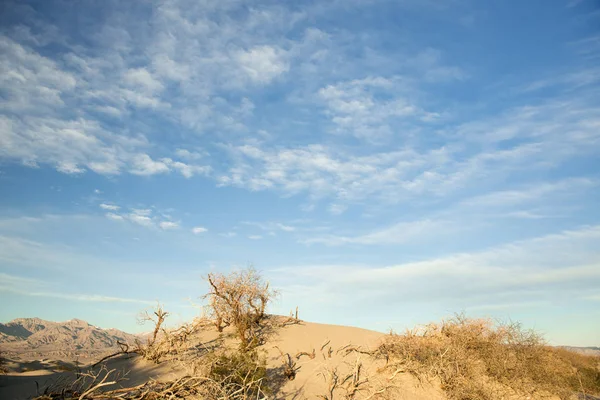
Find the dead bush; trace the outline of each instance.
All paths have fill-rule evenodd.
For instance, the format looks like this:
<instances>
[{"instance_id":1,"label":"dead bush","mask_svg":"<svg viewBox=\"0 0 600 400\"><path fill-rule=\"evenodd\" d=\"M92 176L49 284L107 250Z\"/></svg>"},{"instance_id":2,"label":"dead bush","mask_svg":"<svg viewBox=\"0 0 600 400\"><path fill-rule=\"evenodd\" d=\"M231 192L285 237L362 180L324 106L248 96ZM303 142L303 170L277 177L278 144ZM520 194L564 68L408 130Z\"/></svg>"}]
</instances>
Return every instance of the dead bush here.
<instances>
[{"instance_id":1,"label":"dead bush","mask_svg":"<svg viewBox=\"0 0 600 400\"><path fill-rule=\"evenodd\" d=\"M218 352L208 355L208 377L219 385L227 399L236 399L265 398L270 392L267 381L266 356L255 349L244 351L226 351Z\"/></svg>"},{"instance_id":2,"label":"dead bush","mask_svg":"<svg viewBox=\"0 0 600 400\"><path fill-rule=\"evenodd\" d=\"M377 385L370 381L369 376L364 376L363 365L359 355L353 362L345 362L341 365L337 366L325 365L318 374L324 379L327 386L327 392L316 397L325 400L345 399L346 400L360 400L381 399L388 398L393 385Z\"/></svg>"},{"instance_id":3,"label":"dead bush","mask_svg":"<svg viewBox=\"0 0 600 400\"><path fill-rule=\"evenodd\" d=\"M225 327L230 325L235 328L242 349L251 348L259 342L258 336L259 332L258 326L265 316L267 305L277 293L269 287L269 283L264 281L257 271L250 267L246 270L236 271L226 275L219 273L209 273L206 279L209 284L209 293L203 297L209 301L209 309L218 330L222 332Z\"/></svg>"},{"instance_id":4,"label":"dead bush","mask_svg":"<svg viewBox=\"0 0 600 400\"><path fill-rule=\"evenodd\" d=\"M580 359L578 355L566 357L561 351L547 346L540 335L515 323L496 325L489 320L471 319L459 315L440 324L430 324L420 329L409 331L402 335L390 334L374 354L388 360L387 369L392 373L391 379L398 373L407 372L421 379L434 377L438 378L450 399L496 399L511 391L523 395L544 392L556 395L564 400L579 390L591 394L600 392L600 382L597 370L593 373L592 362L580 361L584 365L577 365L572 358Z\"/></svg>"},{"instance_id":5,"label":"dead bush","mask_svg":"<svg viewBox=\"0 0 600 400\"><path fill-rule=\"evenodd\" d=\"M280 354L283 367L283 375L289 380L294 380L300 368L295 361L294 361L289 353L284 354L278 346L273 346L278 350Z\"/></svg>"},{"instance_id":6,"label":"dead bush","mask_svg":"<svg viewBox=\"0 0 600 400\"><path fill-rule=\"evenodd\" d=\"M108 394L104 390L105 387L113 386L127 379L125 375L114 369L109 370L103 365L99 370L90 370L86 372L77 374L77 379L73 380L64 375L54 383L47 387L40 393L32 400L49 400L54 399L69 400L73 399L84 400L82 399L116 398Z\"/></svg>"},{"instance_id":7,"label":"dead bush","mask_svg":"<svg viewBox=\"0 0 600 400\"><path fill-rule=\"evenodd\" d=\"M159 334L166 318L168 317L169 313L163 309L163 307L159 302L152 311L146 310L141 313L138 318L138 323L143 324L150 322L155 326L152 333L145 343L139 340L136 340L136 352L148 360L159 363L162 357L169 352L170 348L165 342L164 337L159 339Z\"/></svg>"}]
</instances>

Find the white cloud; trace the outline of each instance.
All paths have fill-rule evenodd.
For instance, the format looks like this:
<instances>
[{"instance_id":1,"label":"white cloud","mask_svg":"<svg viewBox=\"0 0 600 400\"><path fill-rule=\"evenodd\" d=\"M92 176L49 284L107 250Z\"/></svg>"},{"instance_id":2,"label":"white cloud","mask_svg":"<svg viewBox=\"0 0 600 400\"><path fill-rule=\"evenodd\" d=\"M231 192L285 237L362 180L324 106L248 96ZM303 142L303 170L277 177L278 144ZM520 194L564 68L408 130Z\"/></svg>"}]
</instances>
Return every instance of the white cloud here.
<instances>
[{"instance_id":1,"label":"white cloud","mask_svg":"<svg viewBox=\"0 0 600 400\"><path fill-rule=\"evenodd\" d=\"M102 204L99 205L99 207L105 210L116 211L117 211L121 208L119 206L115 205L102 203Z\"/></svg>"},{"instance_id":2,"label":"white cloud","mask_svg":"<svg viewBox=\"0 0 600 400\"><path fill-rule=\"evenodd\" d=\"M145 216L149 216L152 214L152 210L150 209L138 209L134 208L130 210L135 214Z\"/></svg>"},{"instance_id":3,"label":"white cloud","mask_svg":"<svg viewBox=\"0 0 600 400\"><path fill-rule=\"evenodd\" d=\"M263 238L261 235L249 235L248 238L252 240L259 240Z\"/></svg>"},{"instance_id":4,"label":"white cloud","mask_svg":"<svg viewBox=\"0 0 600 400\"><path fill-rule=\"evenodd\" d=\"M135 214L130 214L126 217L131 221L142 226L149 227L153 226L154 224L151 218L146 216Z\"/></svg>"},{"instance_id":5,"label":"white cloud","mask_svg":"<svg viewBox=\"0 0 600 400\"><path fill-rule=\"evenodd\" d=\"M288 268L273 270L272 277L279 286L300 285L310 291L330 292L338 303L352 295L357 302L368 296L391 299L395 302L428 301L445 298L468 303L470 299L484 297L489 301L495 298L528 298L529 294L551 300L559 296L594 296L600 280L600 251L596 244L600 238L600 226L591 226L497 246L478 252L456 254L437 258L386 266L338 265L293 266Z\"/></svg>"},{"instance_id":6,"label":"white cloud","mask_svg":"<svg viewBox=\"0 0 600 400\"><path fill-rule=\"evenodd\" d=\"M434 150L421 154L409 149L374 154L367 156L357 156L338 151L321 145L311 145L297 148L267 149L250 145L229 148L236 162L227 175L219 176L219 184L244 187L253 190L277 189L289 195L307 192L315 198L331 196L337 199L339 204L374 197L394 202L400 202L413 195L430 191L440 191L446 187L455 187L448 180L448 175L456 169L455 163L451 161L449 149ZM438 172L428 171L428 168L439 170L446 163L450 169L445 175Z\"/></svg>"},{"instance_id":7,"label":"white cloud","mask_svg":"<svg viewBox=\"0 0 600 400\"><path fill-rule=\"evenodd\" d=\"M207 155L206 153L202 153L195 151L190 151L186 149L178 149L174 152L178 157L185 160L194 161L201 159Z\"/></svg>"},{"instance_id":8,"label":"white cloud","mask_svg":"<svg viewBox=\"0 0 600 400\"><path fill-rule=\"evenodd\" d=\"M128 219L128 220L142 226L147 227L152 227L155 225L153 219L151 218L152 210L148 209L131 209L132 212L124 216Z\"/></svg>"},{"instance_id":9,"label":"white cloud","mask_svg":"<svg viewBox=\"0 0 600 400\"><path fill-rule=\"evenodd\" d=\"M351 236L330 235L316 236L300 241L306 244L313 244L318 243L333 246L349 244L374 245L379 245L400 244L430 240L458 229L458 227L443 220L432 220L426 219L408 222L401 222L385 228L366 234Z\"/></svg>"},{"instance_id":10,"label":"white cloud","mask_svg":"<svg viewBox=\"0 0 600 400\"><path fill-rule=\"evenodd\" d=\"M160 81L156 80L148 70L144 68L138 68L136 69L129 69L124 75L124 80L130 85L139 90L142 90L151 93L159 92L163 90L164 87Z\"/></svg>"},{"instance_id":11,"label":"white cloud","mask_svg":"<svg viewBox=\"0 0 600 400\"><path fill-rule=\"evenodd\" d=\"M160 160L168 166L173 169L177 170L186 178L190 178L196 175L207 175L211 170L211 166L202 166L186 164L182 162L174 161L168 158Z\"/></svg>"},{"instance_id":12,"label":"white cloud","mask_svg":"<svg viewBox=\"0 0 600 400\"><path fill-rule=\"evenodd\" d=\"M124 217L120 215L113 213L108 213L107 212L106 217L113 220L119 220L117 221L124 220Z\"/></svg>"},{"instance_id":13,"label":"white cloud","mask_svg":"<svg viewBox=\"0 0 600 400\"><path fill-rule=\"evenodd\" d=\"M357 80L353 80L333 85L329 85L319 90L318 95L325 103L327 109L326 113L335 126L334 133L353 135L363 139L372 140L378 140L384 137L391 135L393 131L391 127L393 120L424 117L430 115L408 100L408 94L402 95L408 91L402 88L401 80L377 77ZM393 93L391 100L381 100L377 97L388 97Z\"/></svg>"},{"instance_id":14,"label":"white cloud","mask_svg":"<svg viewBox=\"0 0 600 400\"><path fill-rule=\"evenodd\" d=\"M268 83L288 70L290 66L284 61L285 55L284 50L271 46L257 46L245 51L241 51L237 53L236 57L243 71L247 74L251 81L264 84Z\"/></svg>"},{"instance_id":15,"label":"white cloud","mask_svg":"<svg viewBox=\"0 0 600 400\"><path fill-rule=\"evenodd\" d=\"M62 172L68 174L80 174L84 172L85 172L85 170L77 166L77 164L72 162L59 162L56 167L56 169L60 172Z\"/></svg>"},{"instance_id":16,"label":"white cloud","mask_svg":"<svg viewBox=\"0 0 600 400\"><path fill-rule=\"evenodd\" d=\"M237 233L235 232L228 232L224 233L220 233L219 235L223 237L230 238L237 236Z\"/></svg>"},{"instance_id":17,"label":"white cloud","mask_svg":"<svg viewBox=\"0 0 600 400\"><path fill-rule=\"evenodd\" d=\"M81 53L56 26L53 35L6 31L0 40L2 74L0 89L6 96L6 113L0 116L0 158L34 167L49 165L64 173L79 174L87 170L104 175L127 173L145 176L175 172L185 177L211 176L221 185L280 192L283 196L306 194L310 203L327 196L338 210L350 203L402 203L417 196L442 197L535 168L549 169L582 155L595 154L600 146L599 122L593 96L581 96L573 90L591 87L599 81L597 67L563 72L557 82L539 82L537 87L571 87L572 91L558 95L553 99L506 110L503 114L474 120L472 109L467 112L470 122L456 126L461 117L441 108L433 84L466 80L468 72L455 65L446 65L442 51L424 47L416 53L401 49L395 57L375 51L367 38L350 32L320 29L307 23L327 9L332 12L341 4L321 5L295 11L281 4L249 9L238 2L213 3L173 0L154 10L148 25L131 18L110 18L87 38L94 45ZM260 104L254 104L257 87L277 81L295 84L286 99L300 106L297 114L290 115L289 124L268 124L269 136L248 137L261 130ZM230 145L231 160L208 156L188 134L182 134L175 151L163 146L161 128L172 125L194 133L212 133ZM354 148L345 139L331 138L319 145L319 129L308 137L301 116L320 114L326 116L331 131L368 141ZM38 50L40 44L56 40L60 36L59 52L51 56ZM582 51L599 42L595 36L571 45ZM291 132L293 145L282 146L281 132ZM394 145L385 150L372 144L381 141ZM364 56L356 53L356 42L361 44ZM144 113L151 112L156 121L149 122Z\"/></svg>"},{"instance_id":18,"label":"white cloud","mask_svg":"<svg viewBox=\"0 0 600 400\"><path fill-rule=\"evenodd\" d=\"M208 231L208 229L204 227L200 226L198 226L191 229L194 234L200 234Z\"/></svg>"},{"instance_id":19,"label":"white cloud","mask_svg":"<svg viewBox=\"0 0 600 400\"><path fill-rule=\"evenodd\" d=\"M0 81L0 88L6 95L6 114L0 116L0 158L18 161L28 166L51 165L61 172L69 174L80 174L88 170L104 175L114 175L125 171L140 175L148 175L177 170L186 177L207 173L211 169L207 166L192 165L168 158L168 162L157 161L146 153L149 141L139 133L132 134L128 129L115 127L107 130L94 113L100 111L118 118L128 113L127 107L133 104L139 107L164 107L162 100L156 97L163 87L162 83L155 78L149 70L143 67L124 70L122 88L111 72L123 65L110 65L103 59L84 58L68 53L64 56L64 64L39 54L33 49L2 35L0 42L3 56L0 62L3 77ZM71 111L74 103L80 112L75 117ZM120 60L116 55L110 59Z\"/></svg>"},{"instance_id":20,"label":"white cloud","mask_svg":"<svg viewBox=\"0 0 600 400\"><path fill-rule=\"evenodd\" d=\"M504 208L530 204L538 202L543 199L546 202L564 201L570 197L578 195L585 191L594 187L598 186L598 182L589 178L577 177L579 178L569 178L556 181L550 181L534 183L529 183L522 187L515 189L494 191L462 200L459 205L471 210L476 209L484 209L489 210L493 208Z\"/></svg>"},{"instance_id":21,"label":"white cloud","mask_svg":"<svg viewBox=\"0 0 600 400\"><path fill-rule=\"evenodd\" d=\"M276 223L277 228L286 232L292 232L296 230L296 228L292 226L281 224L283 223Z\"/></svg>"},{"instance_id":22,"label":"white cloud","mask_svg":"<svg viewBox=\"0 0 600 400\"><path fill-rule=\"evenodd\" d=\"M469 193L480 193L489 181L505 181L515 177L524 177L540 171L548 171L580 157L591 157L600 147L600 121L594 108L584 100L549 101L538 106L518 107L501 115L472 122L438 132L445 141L441 146L406 145L391 151L354 151L344 147L318 144L286 147L255 143L228 147L234 165L225 173L221 173L217 178L220 185L241 187L255 191L263 190L278 191L288 196L306 192L312 200L327 197L332 198L334 204L344 205L366 201L381 203L402 203L419 196L443 197L471 189ZM581 180L584 187L586 178L575 178Z\"/></svg>"},{"instance_id":23,"label":"white cloud","mask_svg":"<svg viewBox=\"0 0 600 400\"><path fill-rule=\"evenodd\" d=\"M344 213L347 209L347 206L339 204L331 204L328 209L331 214L336 215L340 215Z\"/></svg>"},{"instance_id":24,"label":"white cloud","mask_svg":"<svg viewBox=\"0 0 600 400\"><path fill-rule=\"evenodd\" d=\"M282 222L261 222L243 221L242 224L247 225L254 226L259 228L264 231L272 232L280 230L286 232L292 232L297 229L293 226L281 223Z\"/></svg>"},{"instance_id":25,"label":"white cloud","mask_svg":"<svg viewBox=\"0 0 600 400\"><path fill-rule=\"evenodd\" d=\"M176 222L170 221L163 221L159 223L159 227L164 230L171 230L179 228L180 224Z\"/></svg>"},{"instance_id":26,"label":"white cloud","mask_svg":"<svg viewBox=\"0 0 600 400\"><path fill-rule=\"evenodd\" d=\"M131 173L137 175L152 175L160 173L165 173L170 171L168 165L161 161L154 161L149 155L145 154L137 154L133 159L132 167Z\"/></svg>"},{"instance_id":27,"label":"white cloud","mask_svg":"<svg viewBox=\"0 0 600 400\"><path fill-rule=\"evenodd\" d=\"M144 300L92 294L86 294L66 293L61 290L57 290L41 280L34 279L12 275L0 272L0 292L6 292L26 296L38 297L57 298L73 301L96 302L114 302L125 303L148 304L153 304L153 302Z\"/></svg>"}]
</instances>

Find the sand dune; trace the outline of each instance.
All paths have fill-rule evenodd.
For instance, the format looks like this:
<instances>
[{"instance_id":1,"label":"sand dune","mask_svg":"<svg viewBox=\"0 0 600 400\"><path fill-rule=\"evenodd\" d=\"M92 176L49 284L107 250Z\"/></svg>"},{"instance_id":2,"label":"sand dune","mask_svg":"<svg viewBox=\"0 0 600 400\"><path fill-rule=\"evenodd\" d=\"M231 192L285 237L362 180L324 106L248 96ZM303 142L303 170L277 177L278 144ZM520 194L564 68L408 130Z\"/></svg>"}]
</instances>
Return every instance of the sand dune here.
<instances>
[{"instance_id":1,"label":"sand dune","mask_svg":"<svg viewBox=\"0 0 600 400\"><path fill-rule=\"evenodd\" d=\"M381 333L358 328L306 322L283 324L287 317L269 316L266 320L265 342L257 347L259 352L266 355L269 384L273 392L269 399L314 399L329 392L332 372L342 377L356 370L357 363L361 363L360 379L365 381L364 390L356 399L368 398L369 394L385 388L388 399L413 400L442 400L448 398L437 379L419 381L409 373L394 374L388 369L383 368L386 364L385 359L373 357L367 353L377 348L388 336ZM47 388L67 385L75 379L77 367L83 372L96 371L103 367L127 378L105 389L132 388L145 383L152 379L162 382L171 381L190 374L190 360L202 360L201 350L183 362L167 355L158 365L136 354L120 355L109 359L97 367L75 365L74 361L62 361L45 358L34 360L9 360L5 365L10 372L0 376L0 399L29 399L43 392ZM220 334L213 325L204 325L189 337L188 349L205 349L212 346L235 349L238 344L231 326ZM297 372L293 380L287 380L281 370L288 356L294 361ZM526 398L516 395L502 395L502 399L509 400ZM338 390L335 398L345 398L338 396L344 391ZM558 399L558 397L547 396L543 399Z\"/></svg>"},{"instance_id":2,"label":"sand dune","mask_svg":"<svg viewBox=\"0 0 600 400\"><path fill-rule=\"evenodd\" d=\"M337 368L340 373L352 368L357 358L363 363L364 376L376 377L377 365L366 357L353 353L346 357L339 350L347 346L366 350L376 348L384 334L359 328L305 322L275 329L269 337L267 343L258 348L267 352L268 367L271 372L282 366L281 353L296 356L299 352L314 353L316 357L301 356L297 363L299 368L295 380L284 379L275 386L274 399L311 399L327 391L328 383L325 378L327 369ZM75 378L74 372L60 370L74 366L72 364L55 362L47 360L25 362L12 362L7 365L13 371L0 377L0 399L28 399L57 382ZM151 379L168 380L181 376L187 372L175 363L165 362L158 365L145 360L136 355L125 355L108 360L105 364L108 369L115 369L127 375L127 380L120 383L118 387L133 387ZM418 386L416 381L410 377L404 377L402 384L402 389L398 394L398 398L407 400L444 399L443 393L432 385ZM209 343L219 336L215 329L208 329L197 334L193 339L200 343ZM382 376L376 379L386 379Z\"/></svg>"}]
</instances>

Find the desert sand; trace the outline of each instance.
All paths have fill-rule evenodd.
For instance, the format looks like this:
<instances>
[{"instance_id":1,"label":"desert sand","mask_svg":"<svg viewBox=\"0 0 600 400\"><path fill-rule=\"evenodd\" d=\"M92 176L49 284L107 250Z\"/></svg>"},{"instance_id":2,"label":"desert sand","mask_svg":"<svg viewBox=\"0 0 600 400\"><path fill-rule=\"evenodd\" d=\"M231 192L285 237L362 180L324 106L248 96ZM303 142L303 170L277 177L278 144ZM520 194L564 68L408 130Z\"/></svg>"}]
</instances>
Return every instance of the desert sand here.
<instances>
[{"instance_id":1,"label":"desert sand","mask_svg":"<svg viewBox=\"0 0 600 400\"><path fill-rule=\"evenodd\" d=\"M297 362L298 371L294 380L282 379L274 388L273 399L312 399L328 391L327 371L337 367L340 374L353 368L357 359L363 363L363 377L369 376L373 383L385 385L386 376L376 373L378 365L361 354L353 352L345 356L343 351L338 350L352 346L358 349L375 349L385 334L368 330L350 327L303 322L274 329L267 342L258 348L266 352L269 371L274 371L282 365L282 354L288 353L294 356L301 352L314 353L314 358L303 354ZM42 393L45 388L64 380L74 379L74 372L64 370L69 364L65 362L40 360L27 362L10 362L6 365L11 372L0 376L0 399L28 399ZM151 379L162 380L171 380L183 375L187 372L177 364L166 361L157 365L137 355L133 354L119 356L108 360L104 363L109 370L114 369L127 373L127 380L107 389L137 386ZM401 377L401 387L396 398L410 400L433 400L446 398L442 391L433 384L419 385L418 381L410 376ZM215 329L206 329L193 338L200 343L210 343L220 335Z\"/></svg>"}]
</instances>

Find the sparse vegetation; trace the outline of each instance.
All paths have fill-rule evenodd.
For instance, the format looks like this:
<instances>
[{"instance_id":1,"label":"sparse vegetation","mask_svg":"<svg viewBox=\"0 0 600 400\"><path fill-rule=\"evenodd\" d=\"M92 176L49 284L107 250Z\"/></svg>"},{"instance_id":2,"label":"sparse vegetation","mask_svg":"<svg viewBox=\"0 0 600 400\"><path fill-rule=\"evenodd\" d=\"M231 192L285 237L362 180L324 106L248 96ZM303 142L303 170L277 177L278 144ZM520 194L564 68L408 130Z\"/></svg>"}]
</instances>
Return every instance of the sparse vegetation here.
<instances>
[{"instance_id":1,"label":"sparse vegetation","mask_svg":"<svg viewBox=\"0 0 600 400\"><path fill-rule=\"evenodd\" d=\"M240 399L263 398L270 393L266 376L266 356L255 349L245 351L240 350L219 352L211 354L208 359L209 365L208 377L219 385L222 393L226 395L228 399Z\"/></svg>"},{"instance_id":2,"label":"sparse vegetation","mask_svg":"<svg viewBox=\"0 0 600 400\"><path fill-rule=\"evenodd\" d=\"M138 324L144 324L147 322L151 322L154 326L153 332L145 344L141 340L136 340L136 352L141 355L146 359L159 364L161 358L168 352L168 348L162 344L164 344L162 340L158 340L158 336L165 320L169 314L159 302L152 311L146 310L141 313L138 318Z\"/></svg>"},{"instance_id":3,"label":"sparse vegetation","mask_svg":"<svg viewBox=\"0 0 600 400\"><path fill-rule=\"evenodd\" d=\"M244 270L233 272L228 275L217 273L209 273L206 279L209 284L209 292L203 298L208 299L210 315L214 318L216 328L221 333L226 326L233 326L240 341L240 346L243 350L252 348L259 344L260 323L264 319L267 305L276 295L276 291L270 289L268 282L264 282L260 274L251 267Z\"/></svg>"},{"instance_id":4,"label":"sparse vegetation","mask_svg":"<svg viewBox=\"0 0 600 400\"><path fill-rule=\"evenodd\" d=\"M598 369L599 360L547 346L539 335L533 331L525 330L517 323L495 325L490 320L470 319L460 315L439 324L430 324L421 329L409 331L402 335L390 334L374 355L387 359L386 369L392 373L391 378L400 373L409 373L421 379L437 378L450 399L464 400L497 399L511 394L528 395L544 393L556 395L565 400L575 392L594 394L600 393L600 373Z\"/></svg>"},{"instance_id":5,"label":"sparse vegetation","mask_svg":"<svg viewBox=\"0 0 600 400\"><path fill-rule=\"evenodd\" d=\"M5 365L5 359L4 359L2 351L0 351L0 374L4 374L8 372L8 370Z\"/></svg>"},{"instance_id":6,"label":"sparse vegetation","mask_svg":"<svg viewBox=\"0 0 600 400\"><path fill-rule=\"evenodd\" d=\"M310 362L313 379L321 379L325 386L322 392L310 395L326 400L396 399L399 374L410 374L420 381L442 386L449 400L490 400L504 398L541 398L552 395L566 400L577 394L583 399L600 394L600 358L581 355L564 349L547 346L536 332L524 329L518 323L496 324L484 319L469 319L462 315L400 334L390 333L375 350L351 344L336 348L328 338L319 346L295 353L283 352L279 346L270 346L279 352L280 365L269 367L263 332L266 327L282 329L300 323L297 310L285 319L266 315L266 307L275 294L256 271L251 268L226 275L212 273L207 276L211 291L204 297L209 300L210 318L197 319L176 329L166 329L164 323L169 314L160 304L140 315L139 322L152 322L153 329L146 342L137 341L132 351L128 344L119 341L120 351L104 358L69 381L45 390L38 399L120 399L199 398L211 400L239 400L279 398L279 390L295 378L305 364ZM132 388L107 390L124 378L103 364L109 357L135 352L151 362L169 361L182 372L178 378L163 382L153 380ZM210 340L198 341L195 333L211 330ZM271 361L278 360L271 354Z\"/></svg>"},{"instance_id":7,"label":"sparse vegetation","mask_svg":"<svg viewBox=\"0 0 600 400\"><path fill-rule=\"evenodd\" d=\"M281 359L283 366L283 373L285 377L289 380L295 380L296 375L300 368L295 361L294 361L289 353L283 353L279 347L275 346L275 348L280 352Z\"/></svg>"}]
</instances>

